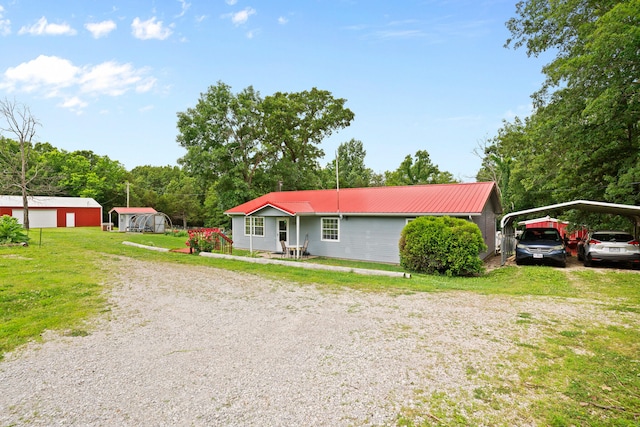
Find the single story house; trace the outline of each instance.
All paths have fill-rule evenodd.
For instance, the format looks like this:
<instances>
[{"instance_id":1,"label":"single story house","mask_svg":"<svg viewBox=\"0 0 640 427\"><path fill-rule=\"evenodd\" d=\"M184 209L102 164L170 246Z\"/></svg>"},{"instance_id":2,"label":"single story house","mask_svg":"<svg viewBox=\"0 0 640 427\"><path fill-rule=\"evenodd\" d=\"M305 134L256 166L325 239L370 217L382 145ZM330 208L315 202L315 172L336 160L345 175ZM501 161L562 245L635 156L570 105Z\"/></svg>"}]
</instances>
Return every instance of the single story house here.
<instances>
[{"instance_id":1,"label":"single story house","mask_svg":"<svg viewBox=\"0 0 640 427\"><path fill-rule=\"evenodd\" d=\"M154 228L155 217L158 213L154 208L148 207L114 207L109 212L110 223L114 223L112 216L113 212L117 214L118 224L118 231L124 232L127 231L145 231L137 229L147 227ZM162 224L164 224L164 218L162 218ZM164 233L164 226L162 231Z\"/></svg>"},{"instance_id":2,"label":"single story house","mask_svg":"<svg viewBox=\"0 0 640 427\"><path fill-rule=\"evenodd\" d=\"M30 228L82 227L89 226L101 226L103 207L92 198L75 197L29 196L28 201ZM22 196L12 196L2 195L0 199L0 215L8 215L17 218L19 223L24 224L24 209Z\"/></svg>"},{"instance_id":3,"label":"single story house","mask_svg":"<svg viewBox=\"0 0 640 427\"><path fill-rule=\"evenodd\" d=\"M496 217L502 212L496 185L492 182L444 184L296 191L272 192L225 211L232 219L234 247L266 251L282 251L281 240L288 246L301 246L308 239L308 252L314 255L339 258L379 262L399 263L399 241L402 229L410 221L421 216L448 216L464 218L474 222L479 226L488 249L481 257L485 257L495 251Z\"/></svg>"}]
</instances>

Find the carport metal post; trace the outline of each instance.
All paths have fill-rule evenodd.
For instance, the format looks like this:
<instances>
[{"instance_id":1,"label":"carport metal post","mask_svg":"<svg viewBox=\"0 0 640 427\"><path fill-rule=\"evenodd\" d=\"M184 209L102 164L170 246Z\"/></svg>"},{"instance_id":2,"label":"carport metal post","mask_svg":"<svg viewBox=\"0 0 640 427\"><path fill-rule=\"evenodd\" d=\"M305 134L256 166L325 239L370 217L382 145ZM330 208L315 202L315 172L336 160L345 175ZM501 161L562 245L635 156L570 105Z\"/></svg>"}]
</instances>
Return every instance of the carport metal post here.
<instances>
[{"instance_id":1,"label":"carport metal post","mask_svg":"<svg viewBox=\"0 0 640 427\"><path fill-rule=\"evenodd\" d=\"M507 259L515 250L515 230L510 221L509 223L502 228L502 238L500 250L501 254L501 266L505 265Z\"/></svg>"}]
</instances>

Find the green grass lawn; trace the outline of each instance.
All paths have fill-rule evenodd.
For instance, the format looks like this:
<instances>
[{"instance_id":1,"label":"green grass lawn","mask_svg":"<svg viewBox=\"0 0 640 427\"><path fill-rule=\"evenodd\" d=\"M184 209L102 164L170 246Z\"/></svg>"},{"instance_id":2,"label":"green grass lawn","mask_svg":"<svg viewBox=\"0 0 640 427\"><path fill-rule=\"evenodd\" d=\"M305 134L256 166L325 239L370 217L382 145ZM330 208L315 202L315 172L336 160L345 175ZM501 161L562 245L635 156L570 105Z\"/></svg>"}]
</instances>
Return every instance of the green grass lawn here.
<instances>
[{"instance_id":1,"label":"green grass lawn","mask_svg":"<svg viewBox=\"0 0 640 427\"><path fill-rule=\"evenodd\" d=\"M640 274L634 271L600 270L593 269L574 271L545 267L504 267L479 277L455 278L417 274L408 279L311 270L171 253L161 253L121 244L125 240L146 245L169 248L184 248L186 239L161 235L109 233L94 228L32 230L30 247L0 247L0 357L26 342L40 340L44 330L57 330L73 336L90 333L88 320L109 308L107 302L111 273L122 256L148 261L207 266L233 270L296 283L336 289L350 288L368 292L385 292L391 294L425 292L470 292L486 295L502 295L514 298L538 298L575 299L597 304L602 310L624 320L623 325L576 324L558 330L554 324L544 325L546 336L536 345L523 344L515 359L521 367L520 379L506 387L497 379L486 379L493 386L477 391L476 400L492 405L491 395L508 392L515 401L522 396L536 395L533 412L526 415L539 425L570 426L640 426ZM429 396L431 408L440 405L443 411L432 419L416 412L416 408L402 412L397 420L400 425L472 425L478 421L458 413L445 418L455 407L469 402L448 402L445 396ZM327 259L313 259L303 261L363 268L375 268L402 271L398 266ZM540 322L533 313L522 313L520 321L526 323ZM239 255L250 256L246 251L234 251Z\"/></svg>"}]
</instances>

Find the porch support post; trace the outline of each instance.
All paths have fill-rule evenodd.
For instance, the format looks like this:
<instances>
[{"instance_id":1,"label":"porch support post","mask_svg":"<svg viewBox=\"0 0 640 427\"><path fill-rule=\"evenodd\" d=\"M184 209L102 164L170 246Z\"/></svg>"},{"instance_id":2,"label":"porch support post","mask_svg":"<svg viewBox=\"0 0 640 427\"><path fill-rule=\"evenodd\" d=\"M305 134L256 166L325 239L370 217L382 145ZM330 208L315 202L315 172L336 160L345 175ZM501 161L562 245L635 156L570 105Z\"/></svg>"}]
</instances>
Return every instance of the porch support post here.
<instances>
[{"instance_id":1,"label":"porch support post","mask_svg":"<svg viewBox=\"0 0 640 427\"><path fill-rule=\"evenodd\" d=\"M297 214L296 217L296 258L297 260L300 256L300 244L299 246L300 238L300 223L299 218L300 218Z\"/></svg>"},{"instance_id":2,"label":"porch support post","mask_svg":"<svg viewBox=\"0 0 640 427\"><path fill-rule=\"evenodd\" d=\"M250 239L250 252L252 255L253 251L253 244L252 246L253 238L253 234L254 222L252 221L255 219L251 216L249 216L250 224L250 235L249 233Z\"/></svg>"}]
</instances>

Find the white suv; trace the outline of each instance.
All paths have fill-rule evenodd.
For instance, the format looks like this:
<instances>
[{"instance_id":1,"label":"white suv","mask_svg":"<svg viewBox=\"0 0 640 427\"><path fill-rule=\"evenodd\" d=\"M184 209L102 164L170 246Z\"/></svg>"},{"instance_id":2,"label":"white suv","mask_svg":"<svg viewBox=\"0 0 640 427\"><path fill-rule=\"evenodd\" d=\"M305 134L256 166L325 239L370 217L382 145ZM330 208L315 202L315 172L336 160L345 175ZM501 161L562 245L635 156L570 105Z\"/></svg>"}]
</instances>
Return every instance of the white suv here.
<instances>
[{"instance_id":1,"label":"white suv","mask_svg":"<svg viewBox=\"0 0 640 427\"><path fill-rule=\"evenodd\" d=\"M578 260L582 260L585 266L590 266L595 262L599 262L604 261L626 263L636 267L640 266L640 242L630 234L622 231L594 231L578 246Z\"/></svg>"}]
</instances>

